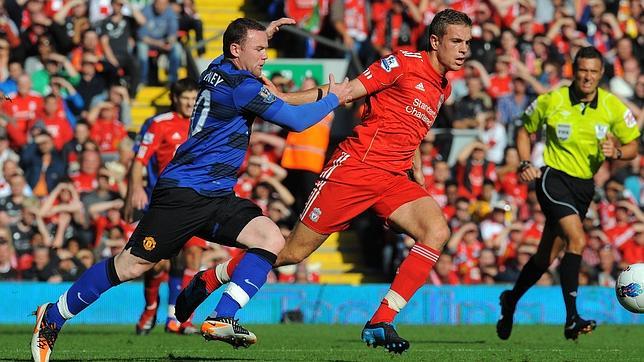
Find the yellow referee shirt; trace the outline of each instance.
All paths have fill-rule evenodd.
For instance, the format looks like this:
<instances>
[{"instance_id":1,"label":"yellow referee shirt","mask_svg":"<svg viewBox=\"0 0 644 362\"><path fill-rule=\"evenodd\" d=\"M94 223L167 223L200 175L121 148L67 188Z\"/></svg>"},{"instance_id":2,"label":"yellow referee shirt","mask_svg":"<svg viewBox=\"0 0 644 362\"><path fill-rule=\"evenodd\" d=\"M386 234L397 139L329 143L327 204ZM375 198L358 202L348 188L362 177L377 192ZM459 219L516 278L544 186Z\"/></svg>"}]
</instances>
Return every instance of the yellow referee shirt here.
<instances>
[{"instance_id":1,"label":"yellow referee shirt","mask_svg":"<svg viewBox=\"0 0 644 362\"><path fill-rule=\"evenodd\" d=\"M605 159L601 149L601 143L611 132L623 145L638 138L640 134L634 115L616 96L600 88L595 98L589 103L584 103L580 101L569 87L562 87L540 96L527 108L522 116L522 121L527 132L533 133L545 126L546 138L546 147L544 153L545 164L553 168L564 172L571 176L584 179L591 179Z\"/></svg>"}]
</instances>

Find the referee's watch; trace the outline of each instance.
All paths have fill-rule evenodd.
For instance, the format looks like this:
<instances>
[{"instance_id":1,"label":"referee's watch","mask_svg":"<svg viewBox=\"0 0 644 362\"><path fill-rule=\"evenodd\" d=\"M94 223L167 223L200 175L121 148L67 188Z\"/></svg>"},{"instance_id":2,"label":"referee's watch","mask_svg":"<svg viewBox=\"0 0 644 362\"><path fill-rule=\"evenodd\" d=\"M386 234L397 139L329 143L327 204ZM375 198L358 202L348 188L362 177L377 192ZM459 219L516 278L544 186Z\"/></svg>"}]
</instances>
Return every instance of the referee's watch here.
<instances>
[{"instance_id":1,"label":"referee's watch","mask_svg":"<svg viewBox=\"0 0 644 362\"><path fill-rule=\"evenodd\" d=\"M518 170L520 174L522 172L533 165L531 163L529 160L524 160L522 162L521 160Z\"/></svg>"},{"instance_id":2,"label":"referee's watch","mask_svg":"<svg viewBox=\"0 0 644 362\"><path fill-rule=\"evenodd\" d=\"M616 148L616 155L615 159L619 160L620 159L621 159L623 154L622 153L621 149L620 148Z\"/></svg>"}]
</instances>

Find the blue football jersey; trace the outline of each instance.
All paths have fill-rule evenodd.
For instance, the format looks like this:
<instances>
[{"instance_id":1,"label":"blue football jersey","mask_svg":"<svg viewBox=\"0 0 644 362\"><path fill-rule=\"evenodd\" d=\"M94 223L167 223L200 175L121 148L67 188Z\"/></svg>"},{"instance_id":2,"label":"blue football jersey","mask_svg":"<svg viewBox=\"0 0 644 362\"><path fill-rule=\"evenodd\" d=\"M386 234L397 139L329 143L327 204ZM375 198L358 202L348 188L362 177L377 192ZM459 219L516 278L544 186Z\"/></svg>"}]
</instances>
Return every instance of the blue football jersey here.
<instances>
[{"instance_id":1,"label":"blue football jersey","mask_svg":"<svg viewBox=\"0 0 644 362\"><path fill-rule=\"evenodd\" d=\"M192 188L201 195L212 197L222 196L231 193L236 182L239 169L244 159L248 146L252 123L257 115L270 121L285 103L273 94L250 72L238 69L228 60L217 59L201 74L199 83L200 89L191 118L190 136L186 142L179 147L173 159L162 173L157 184L159 188L180 187Z\"/></svg>"}]
</instances>

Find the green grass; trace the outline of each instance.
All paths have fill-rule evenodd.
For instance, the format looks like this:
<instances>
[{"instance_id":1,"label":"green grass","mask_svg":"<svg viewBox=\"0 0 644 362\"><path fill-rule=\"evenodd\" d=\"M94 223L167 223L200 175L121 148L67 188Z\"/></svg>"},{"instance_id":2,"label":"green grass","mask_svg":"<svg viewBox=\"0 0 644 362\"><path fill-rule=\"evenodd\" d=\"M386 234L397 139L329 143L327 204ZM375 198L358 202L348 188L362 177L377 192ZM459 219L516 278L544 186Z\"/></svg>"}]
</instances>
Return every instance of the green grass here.
<instances>
[{"instance_id":1,"label":"green grass","mask_svg":"<svg viewBox=\"0 0 644 362\"><path fill-rule=\"evenodd\" d=\"M563 326L516 326L510 341L501 341L495 336L494 326L399 326L399 333L410 340L411 348L401 356L393 356L380 349L368 349L359 339L361 326L298 325L271 325L249 326L259 337L258 344L246 349L235 350L222 342L206 342L199 335L187 336L167 335L159 326L148 336L134 336L134 326L96 326L68 325L60 335L52 355L52 360L109 361L153 360L170 361L232 360L251 361L416 361L577 361L644 360L644 326L620 326L600 325L593 334L580 337L578 342L566 341L563 337ZM0 326L0 360L30 360L29 344L32 326Z\"/></svg>"}]
</instances>

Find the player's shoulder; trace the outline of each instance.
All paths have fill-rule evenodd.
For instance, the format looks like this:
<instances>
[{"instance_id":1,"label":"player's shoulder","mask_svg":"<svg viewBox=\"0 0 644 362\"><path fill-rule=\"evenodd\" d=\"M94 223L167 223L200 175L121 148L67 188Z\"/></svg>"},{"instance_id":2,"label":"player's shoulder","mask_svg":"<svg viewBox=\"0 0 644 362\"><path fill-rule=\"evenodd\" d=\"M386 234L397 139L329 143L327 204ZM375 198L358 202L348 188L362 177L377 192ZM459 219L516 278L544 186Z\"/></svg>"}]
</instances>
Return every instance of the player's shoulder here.
<instances>
[{"instance_id":1,"label":"player's shoulder","mask_svg":"<svg viewBox=\"0 0 644 362\"><path fill-rule=\"evenodd\" d=\"M414 52L399 50L391 54L380 59L380 64L381 68L387 72L391 72L396 68L401 68L401 70L410 66L414 67L414 63L422 63L423 61L422 53L418 52Z\"/></svg>"},{"instance_id":2,"label":"player's shoulder","mask_svg":"<svg viewBox=\"0 0 644 362\"><path fill-rule=\"evenodd\" d=\"M257 79L249 71L237 69L231 62L226 59L224 59L219 62L213 61L205 71L201 74L200 81L203 85L208 85L210 84L216 86L222 83L232 88L235 88L245 83L250 79Z\"/></svg>"},{"instance_id":3,"label":"player's shoulder","mask_svg":"<svg viewBox=\"0 0 644 362\"><path fill-rule=\"evenodd\" d=\"M175 114L172 112L166 112L153 116L151 119L151 123L160 123L173 120L175 119Z\"/></svg>"},{"instance_id":4,"label":"player's shoulder","mask_svg":"<svg viewBox=\"0 0 644 362\"><path fill-rule=\"evenodd\" d=\"M598 88L598 94L597 96L599 101L602 106L618 109L627 108L627 106L615 95L609 91L602 88Z\"/></svg>"}]
</instances>

